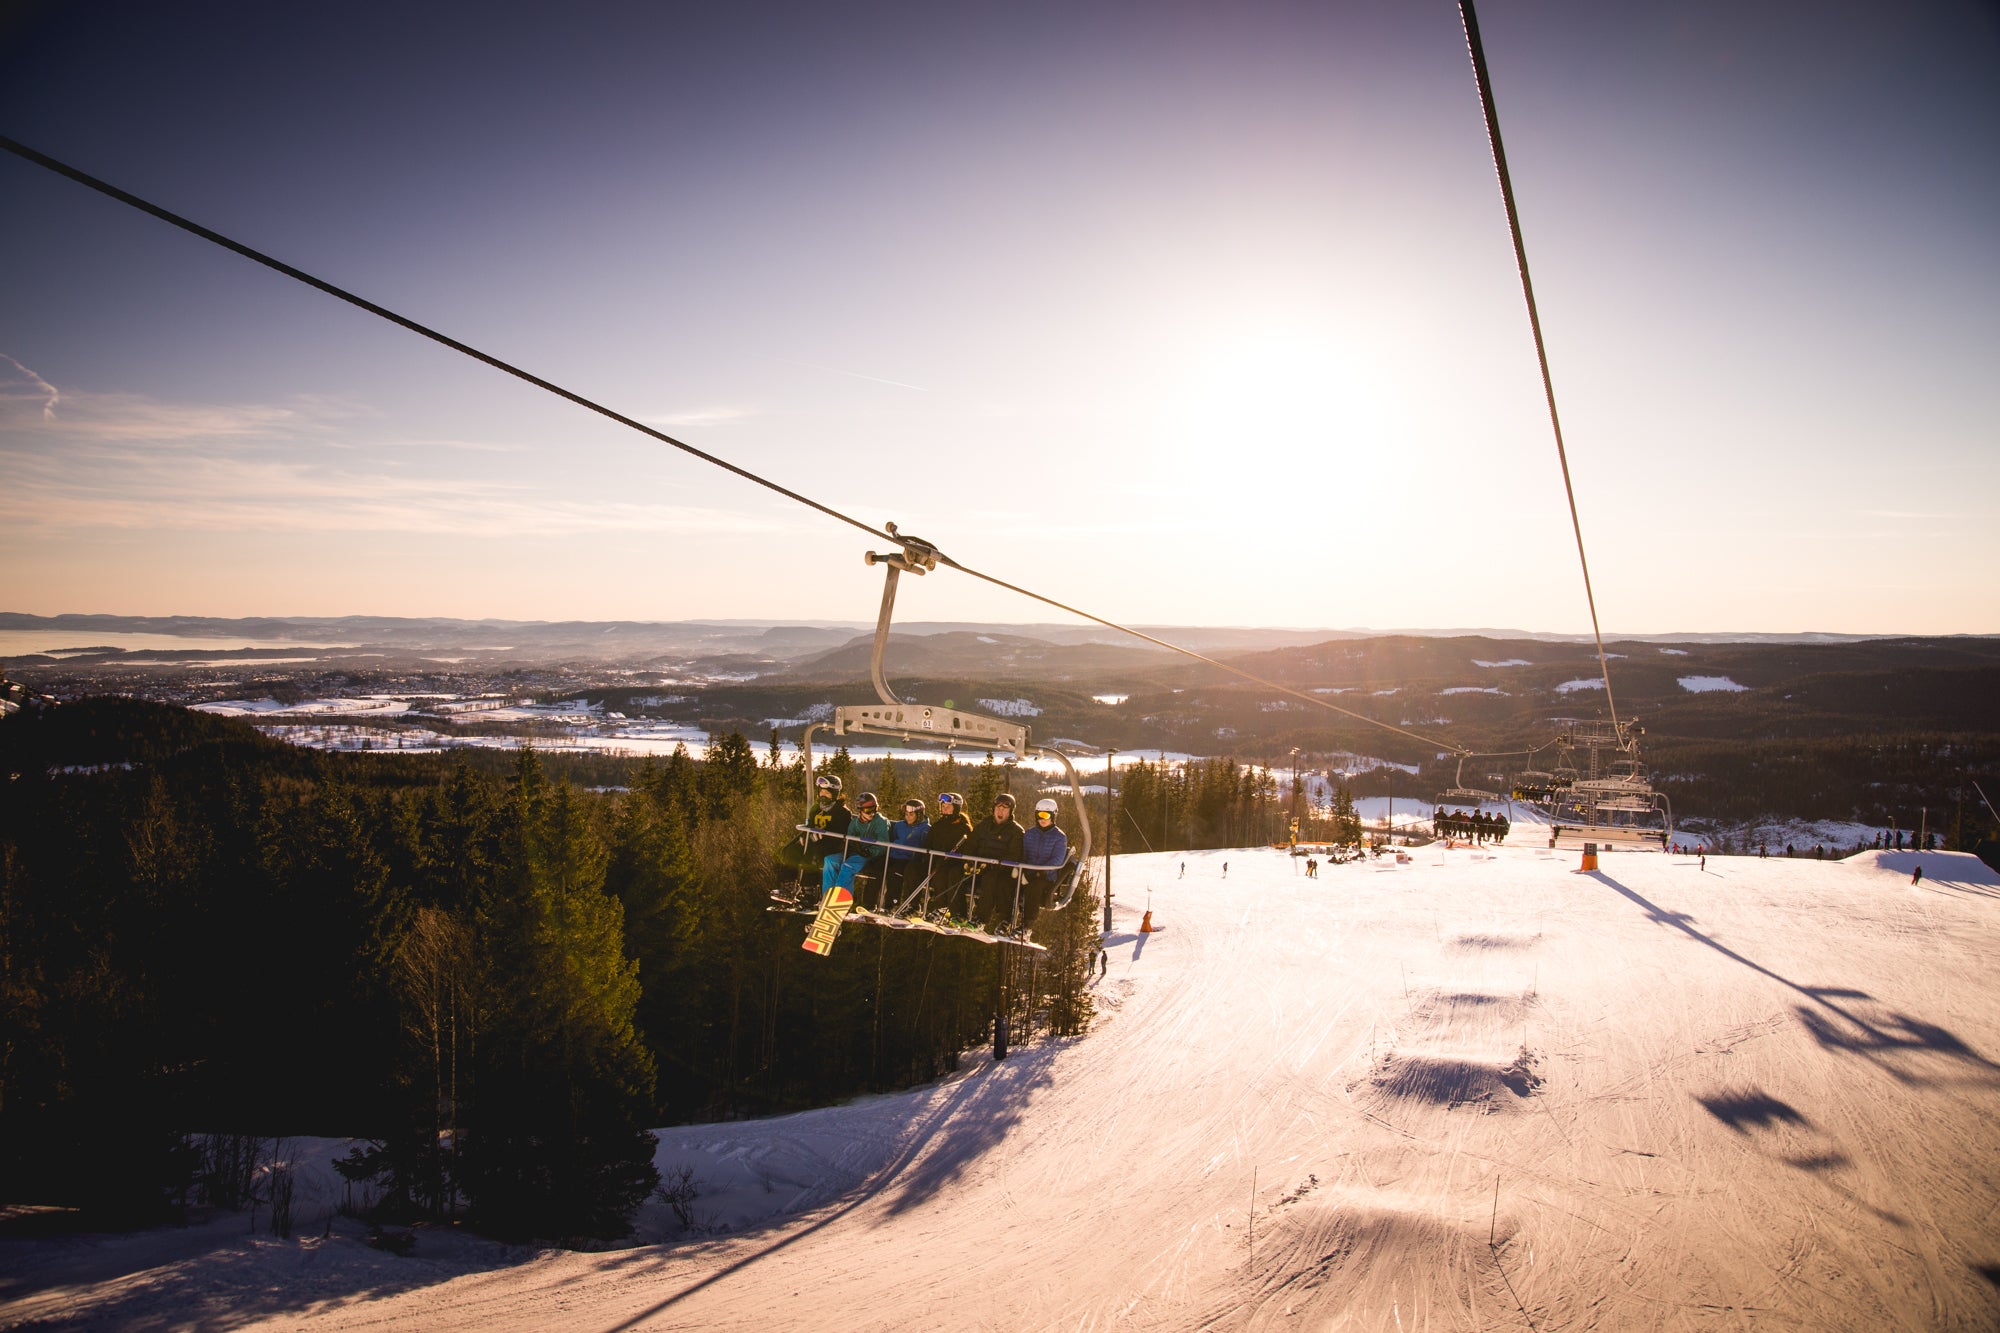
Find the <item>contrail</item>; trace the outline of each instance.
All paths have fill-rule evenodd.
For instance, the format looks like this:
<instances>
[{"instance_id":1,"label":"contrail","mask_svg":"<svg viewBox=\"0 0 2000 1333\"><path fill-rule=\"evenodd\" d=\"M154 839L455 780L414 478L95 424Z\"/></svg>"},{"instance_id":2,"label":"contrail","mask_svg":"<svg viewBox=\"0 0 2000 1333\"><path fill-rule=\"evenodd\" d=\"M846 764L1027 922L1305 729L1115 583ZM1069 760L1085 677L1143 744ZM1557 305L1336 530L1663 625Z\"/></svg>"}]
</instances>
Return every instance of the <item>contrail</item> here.
<instances>
[{"instance_id":1,"label":"contrail","mask_svg":"<svg viewBox=\"0 0 2000 1333\"><path fill-rule=\"evenodd\" d=\"M0 358L10 363L22 374L47 395L43 408L44 420L54 420L54 409L61 400L60 391L32 370L8 354L0 353Z\"/></svg>"},{"instance_id":2,"label":"contrail","mask_svg":"<svg viewBox=\"0 0 2000 1333\"><path fill-rule=\"evenodd\" d=\"M892 386L927 393L931 391L923 387L905 382L800 360L781 357L774 357L770 359L790 364Z\"/></svg>"}]
</instances>

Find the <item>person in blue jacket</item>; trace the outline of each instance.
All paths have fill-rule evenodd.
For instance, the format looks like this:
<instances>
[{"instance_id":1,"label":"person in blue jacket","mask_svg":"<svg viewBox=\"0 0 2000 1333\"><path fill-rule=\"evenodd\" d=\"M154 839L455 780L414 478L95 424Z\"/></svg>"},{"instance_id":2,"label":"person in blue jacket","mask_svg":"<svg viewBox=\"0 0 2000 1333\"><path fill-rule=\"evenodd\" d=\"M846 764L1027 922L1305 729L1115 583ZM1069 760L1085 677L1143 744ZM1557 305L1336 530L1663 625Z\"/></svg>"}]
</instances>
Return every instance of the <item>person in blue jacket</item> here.
<instances>
[{"instance_id":1,"label":"person in blue jacket","mask_svg":"<svg viewBox=\"0 0 2000 1333\"><path fill-rule=\"evenodd\" d=\"M931 827L922 799L905 800L902 810L902 818L890 827L891 848L889 852L885 880L887 900L892 904L916 887L916 880L907 880L914 868L917 875L921 876L923 862L916 857L916 852L925 849Z\"/></svg>"},{"instance_id":2,"label":"person in blue jacket","mask_svg":"<svg viewBox=\"0 0 2000 1333\"><path fill-rule=\"evenodd\" d=\"M1023 862L1030 866L1056 868L1027 871L1023 892L1022 925L1024 933L1032 929L1039 911L1048 904L1068 854L1068 837L1054 822L1059 807L1054 799L1044 798L1035 806L1035 823L1023 832Z\"/></svg>"}]
</instances>

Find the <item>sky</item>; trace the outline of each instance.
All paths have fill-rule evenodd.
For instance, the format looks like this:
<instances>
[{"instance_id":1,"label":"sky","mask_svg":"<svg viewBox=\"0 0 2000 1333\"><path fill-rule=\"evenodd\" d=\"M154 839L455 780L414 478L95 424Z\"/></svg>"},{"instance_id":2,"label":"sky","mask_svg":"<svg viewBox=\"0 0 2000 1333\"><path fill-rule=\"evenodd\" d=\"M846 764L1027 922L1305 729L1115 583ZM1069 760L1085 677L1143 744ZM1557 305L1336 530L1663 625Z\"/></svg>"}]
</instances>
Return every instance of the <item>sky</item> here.
<instances>
[{"instance_id":1,"label":"sky","mask_svg":"<svg viewBox=\"0 0 2000 1333\"><path fill-rule=\"evenodd\" d=\"M1589 630L1590 619L1530 334L1458 14L1453 3L856 5L0 4L0 133L874 524L893 521L970 565L1126 623ZM1549 351L1598 607L1606 632L2000 633L2000 373L2000 9L1970 0L1893 4L1488 2L1480 20ZM0 611L146 614L871 619L881 591L867 536L511 379L12 156L0 154ZM908 620L1046 620L1046 608L944 570L903 585Z\"/></svg>"}]
</instances>

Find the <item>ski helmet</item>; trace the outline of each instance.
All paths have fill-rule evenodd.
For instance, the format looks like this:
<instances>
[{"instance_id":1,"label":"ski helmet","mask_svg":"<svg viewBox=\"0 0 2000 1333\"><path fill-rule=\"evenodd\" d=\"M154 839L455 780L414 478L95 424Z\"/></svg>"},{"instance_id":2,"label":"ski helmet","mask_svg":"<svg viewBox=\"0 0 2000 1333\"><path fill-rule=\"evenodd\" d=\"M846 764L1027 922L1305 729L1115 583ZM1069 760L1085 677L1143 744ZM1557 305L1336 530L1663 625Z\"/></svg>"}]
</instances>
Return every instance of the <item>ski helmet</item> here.
<instances>
[{"instance_id":1,"label":"ski helmet","mask_svg":"<svg viewBox=\"0 0 2000 1333\"><path fill-rule=\"evenodd\" d=\"M955 808L963 805L963 798L955 792L945 792L939 794L936 799L940 805L950 804Z\"/></svg>"},{"instance_id":2,"label":"ski helmet","mask_svg":"<svg viewBox=\"0 0 2000 1333\"><path fill-rule=\"evenodd\" d=\"M1046 813L1053 817L1058 811L1058 806L1056 800L1049 798L1043 798L1036 803L1035 810L1037 814Z\"/></svg>"},{"instance_id":3,"label":"ski helmet","mask_svg":"<svg viewBox=\"0 0 2000 1333\"><path fill-rule=\"evenodd\" d=\"M815 781L815 788L821 793L838 796L842 790L842 780L838 775L830 774L822 774Z\"/></svg>"},{"instance_id":4,"label":"ski helmet","mask_svg":"<svg viewBox=\"0 0 2000 1333\"><path fill-rule=\"evenodd\" d=\"M994 805L1005 805L1010 811L1016 806L1016 798L1010 793L1002 792L995 798Z\"/></svg>"},{"instance_id":5,"label":"ski helmet","mask_svg":"<svg viewBox=\"0 0 2000 1333\"><path fill-rule=\"evenodd\" d=\"M923 814L925 810L925 803L920 799L912 798L905 801L902 808L907 813Z\"/></svg>"},{"instance_id":6,"label":"ski helmet","mask_svg":"<svg viewBox=\"0 0 2000 1333\"><path fill-rule=\"evenodd\" d=\"M857 808L864 810L876 808L879 800L874 792L863 792L857 798Z\"/></svg>"}]
</instances>

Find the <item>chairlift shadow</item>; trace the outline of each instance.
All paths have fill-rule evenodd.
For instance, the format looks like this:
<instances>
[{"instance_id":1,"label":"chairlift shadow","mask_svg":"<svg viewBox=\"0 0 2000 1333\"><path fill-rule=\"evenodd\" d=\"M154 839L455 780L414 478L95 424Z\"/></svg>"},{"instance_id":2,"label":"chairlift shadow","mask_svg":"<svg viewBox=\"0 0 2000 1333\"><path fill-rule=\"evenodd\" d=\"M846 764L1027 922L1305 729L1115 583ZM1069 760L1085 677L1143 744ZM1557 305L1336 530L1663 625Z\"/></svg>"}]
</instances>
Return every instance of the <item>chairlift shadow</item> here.
<instances>
[{"instance_id":1,"label":"chairlift shadow","mask_svg":"<svg viewBox=\"0 0 2000 1333\"><path fill-rule=\"evenodd\" d=\"M1796 992L1811 1003L1793 1007L1802 1025L1824 1049L1859 1055L1906 1086L1935 1086L1943 1081L1922 1077L1900 1068L1889 1057L1898 1053L1931 1053L1964 1063L1974 1069L1971 1080L1985 1086L2000 1085L2000 1067L1944 1028L1895 1011L1869 1019L1834 1001L1873 998L1852 989L1805 986L1767 968L1694 927L1688 914L1668 911L1599 870L1587 874L1638 906L1656 923L1672 927L1727 958Z\"/></svg>"},{"instance_id":2,"label":"chairlift shadow","mask_svg":"<svg viewBox=\"0 0 2000 1333\"><path fill-rule=\"evenodd\" d=\"M886 1206L893 1215L922 1205L998 1143L1020 1120L1033 1093L1052 1084L1050 1064L1066 1041L1057 1040L1016 1052L1003 1062L993 1062L951 1083L936 1103L909 1129L906 1147L838 1207L806 1225L790 1229L796 1217L774 1217L737 1235L784 1230L785 1234L699 1278L643 1310L606 1328L603 1333L624 1333L647 1322L682 1301L795 1245L895 1189ZM686 1259L684 1246L662 1246L647 1257L656 1268ZM641 1267L636 1256L626 1263Z\"/></svg>"}]
</instances>

